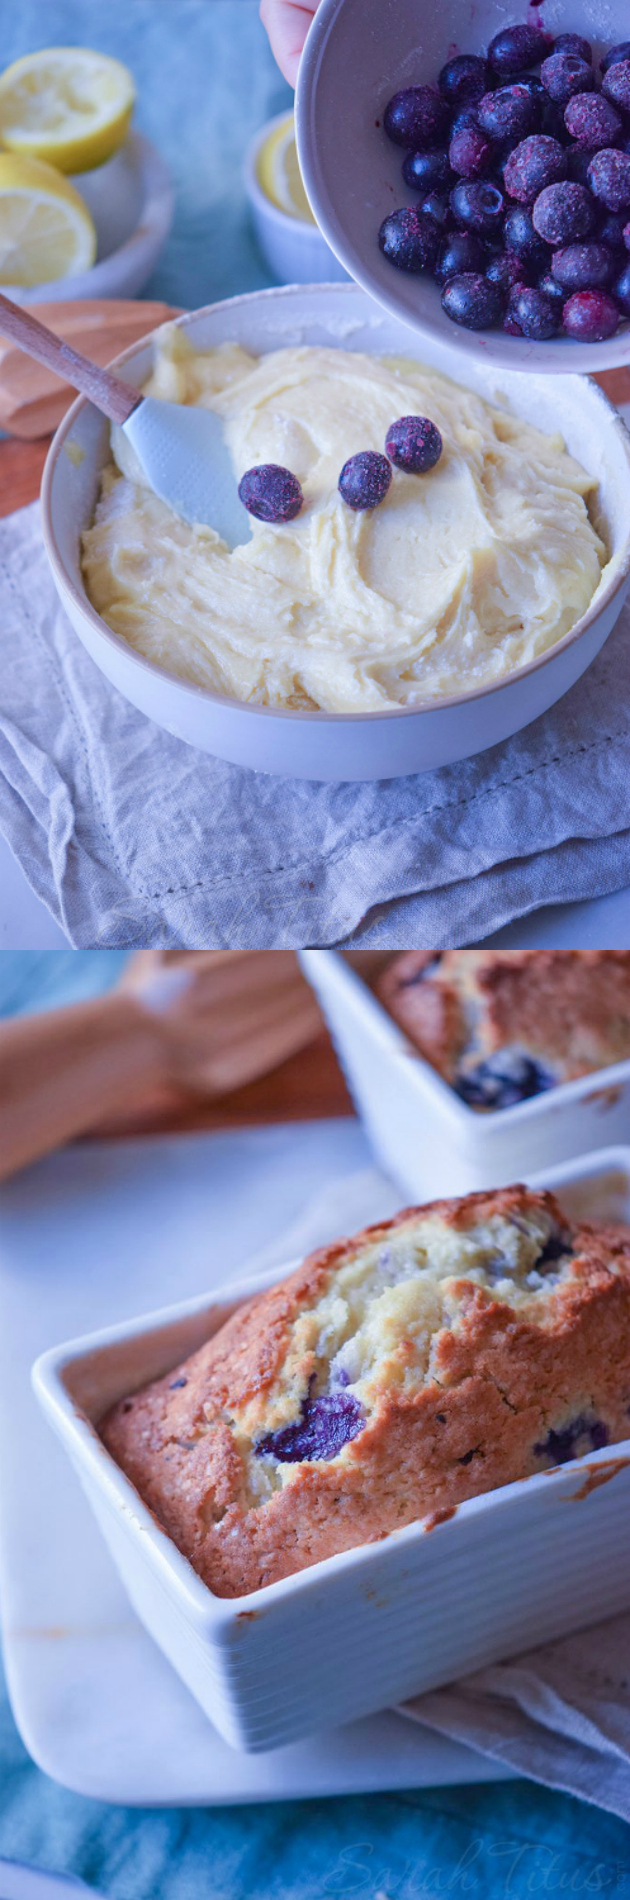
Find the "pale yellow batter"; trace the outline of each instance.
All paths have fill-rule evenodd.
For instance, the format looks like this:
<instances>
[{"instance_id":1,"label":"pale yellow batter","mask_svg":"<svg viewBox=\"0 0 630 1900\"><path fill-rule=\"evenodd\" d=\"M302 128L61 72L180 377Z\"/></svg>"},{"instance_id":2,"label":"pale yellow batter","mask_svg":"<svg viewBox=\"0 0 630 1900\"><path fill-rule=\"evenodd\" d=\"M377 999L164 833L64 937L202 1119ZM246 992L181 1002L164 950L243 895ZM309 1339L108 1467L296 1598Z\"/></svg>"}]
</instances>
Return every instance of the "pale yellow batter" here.
<instances>
[{"instance_id":1,"label":"pale yellow batter","mask_svg":"<svg viewBox=\"0 0 630 1900\"><path fill-rule=\"evenodd\" d=\"M543 652L566 633L584 612L598 587L607 552L586 510L597 483L566 453L561 437L545 434L416 362L313 347L281 349L256 360L235 345L194 353L183 331L169 324L157 335L150 394L205 405L221 413L237 477L254 464L276 462L290 468L302 484L306 505L293 523L270 526L252 520L251 542L230 552L209 528L190 529L140 484L125 438L113 430L114 464L105 473L94 524L83 536L83 570L90 599L109 625L142 654L178 676L240 699L280 706L350 712L381 710L466 691L504 676ZM441 431L444 447L438 466L423 476L395 471L386 500L373 511L353 513L336 489L346 459L363 448L383 451L388 426L405 413L429 416Z\"/></svg>"}]
</instances>

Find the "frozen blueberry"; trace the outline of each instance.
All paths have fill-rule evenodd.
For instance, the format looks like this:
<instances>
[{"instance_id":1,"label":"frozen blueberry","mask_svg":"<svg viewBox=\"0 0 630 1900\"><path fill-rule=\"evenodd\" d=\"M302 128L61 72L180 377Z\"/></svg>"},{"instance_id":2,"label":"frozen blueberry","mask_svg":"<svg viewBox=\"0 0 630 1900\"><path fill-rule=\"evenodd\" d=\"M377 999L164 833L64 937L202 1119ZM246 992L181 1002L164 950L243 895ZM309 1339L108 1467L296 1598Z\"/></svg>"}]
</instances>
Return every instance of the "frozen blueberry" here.
<instances>
[{"instance_id":1,"label":"frozen blueberry","mask_svg":"<svg viewBox=\"0 0 630 1900\"><path fill-rule=\"evenodd\" d=\"M464 54L455 56L444 65L439 74L438 81L439 90L451 108L478 100L487 89L487 68L485 60L481 56Z\"/></svg>"},{"instance_id":2,"label":"frozen blueberry","mask_svg":"<svg viewBox=\"0 0 630 1900\"><path fill-rule=\"evenodd\" d=\"M506 301L511 291L516 284L523 284L525 277L525 265L514 253L502 252L488 262L485 274L488 281L496 285L501 291Z\"/></svg>"},{"instance_id":3,"label":"frozen blueberry","mask_svg":"<svg viewBox=\"0 0 630 1900\"><path fill-rule=\"evenodd\" d=\"M554 251L551 267L552 274L567 296L578 290L590 288L606 288L610 285L615 269L615 259L609 248L601 242L591 242L564 247Z\"/></svg>"},{"instance_id":4,"label":"frozen blueberry","mask_svg":"<svg viewBox=\"0 0 630 1900\"><path fill-rule=\"evenodd\" d=\"M569 101L564 114L566 127L573 139L583 146L590 147L592 151L615 145L622 133L622 121L612 105L600 95L591 93L577 93Z\"/></svg>"},{"instance_id":5,"label":"frozen blueberry","mask_svg":"<svg viewBox=\"0 0 630 1900\"><path fill-rule=\"evenodd\" d=\"M182 1376L175 1379L169 1383L169 1389L174 1390L181 1389L187 1386L188 1380L186 1376Z\"/></svg>"},{"instance_id":6,"label":"frozen blueberry","mask_svg":"<svg viewBox=\"0 0 630 1900\"><path fill-rule=\"evenodd\" d=\"M456 1093L472 1107L495 1109L513 1106L540 1093L553 1086L554 1077L533 1058L518 1051L502 1050L460 1075L456 1084Z\"/></svg>"},{"instance_id":7,"label":"frozen blueberry","mask_svg":"<svg viewBox=\"0 0 630 1900\"><path fill-rule=\"evenodd\" d=\"M540 341L549 339L557 333L562 318L552 302L540 289L517 284L511 291L508 304L507 315L518 327L519 332L527 338Z\"/></svg>"},{"instance_id":8,"label":"frozen blueberry","mask_svg":"<svg viewBox=\"0 0 630 1900\"><path fill-rule=\"evenodd\" d=\"M439 231L441 236L452 221L448 199L434 191L428 193L419 203L418 209L421 214L432 219Z\"/></svg>"},{"instance_id":9,"label":"frozen blueberry","mask_svg":"<svg viewBox=\"0 0 630 1900\"><path fill-rule=\"evenodd\" d=\"M458 183L451 194L450 205L457 223L482 235L490 237L500 235L504 206L503 195L498 188L487 182L475 181Z\"/></svg>"},{"instance_id":10,"label":"frozen blueberry","mask_svg":"<svg viewBox=\"0 0 630 1900\"><path fill-rule=\"evenodd\" d=\"M410 188L425 193L453 183L452 174L446 149L437 147L426 151L408 152L403 163L402 171L405 182Z\"/></svg>"},{"instance_id":11,"label":"frozen blueberry","mask_svg":"<svg viewBox=\"0 0 630 1900\"><path fill-rule=\"evenodd\" d=\"M588 41L577 33L570 32L559 35L554 41L553 53L568 53L574 55L592 65L593 56L592 47Z\"/></svg>"},{"instance_id":12,"label":"frozen blueberry","mask_svg":"<svg viewBox=\"0 0 630 1900\"><path fill-rule=\"evenodd\" d=\"M622 312L626 317L630 317L630 263L627 263L612 285L612 293Z\"/></svg>"},{"instance_id":13,"label":"frozen blueberry","mask_svg":"<svg viewBox=\"0 0 630 1900\"><path fill-rule=\"evenodd\" d=\"M241 501L250 514L263 521L273 523L292 520L297 516L303 506L303 494L299 481L287 468L273 464L263 464L246 471L239 484L238 493Z\"/></svg>"},{"instance_id":14,"label":"frozen blueberry","mask_svg":"<svg viewBox=\"0 0 630 1900\"><path fill-rule=\"evenodd\" d=\"M442 438L439 430L429 418L411 415L400 418L393 423L388 431L385 444L387 456L396 466L409 472L419 473L428 471L436 465L442 453Z\"/></svg>"},{"instance_id":15,"label":"frozen blueberry","mask_svg":"<svg viewBox=\"0 0 630 1900\"><path fill-rule=\"evenodd\" d=\"M550 271L545 271L538 280L538 287L552 304L560 320L566 298L566 293L552 275Z\"/></svg>"},{"instance_id":16,"label":"frozen blueberry","mask_svg":"<svg viewBox=\"0 0 630 1900\"><path fill-rule=\"evenodd\" d=\"M615 63L606 73L603 79L602 90L606 100L626 114L630 112L630 57Z\"/></svg>"},{"instance_id":17,"label":"frozen blueberry","mask_svg":"<svg viewBox=\"0 0 630 1900\"><path fill-rule=\"evenodd\" d=\"M589 1451L595 1451L603 1448L609 1443L609 1432L604 1422L586 1414L580 1414L568 1424L558 1430L551 1429L544 1440L534 1446L535 1455L548 1458L551 1464L562 1464L582 1455Z\"/></svg>"},{"instance_id":18,"label":"frozen blueberry","mask_svg":"<svg viewBox=\"0 0 630 1900\"><path fill-rule=\"evenodd\" d=\"M619 322L619 310L611 295L601 289L586 289L573 294L564 305L563 326L566 334L577 341L592 342L606 340L616 333Z\"/></svg>"},{"instance_id":19,"label":"frozen blueberry","mask_svg":"<svg viewBox=\"0 0 630 1900\"><path fill-rule=\"evenodd\" d=\"M597 229L597 237L599 242L608 245L613 252L623 253L624 244L624 232L626 221L626 212L606 212L602 217Z\"/></svg>"},{"instance_id":20,"label":"frozen blueberry","mask_svg":"<svg viewBox=\"0 0 630 1900\"><path fill-rule=\"evenodd\" d=\"M465 178L477 178L489 169L492 157L492 145L478 125L461 126L453 132L448 149L449 164L453 172Z\"/></svg>"},{"instance_id":21,"label":"frozen blueberry","mask_svg":"<svg viewBox=\"0 0 630 1900\"><path fill-rule=\"evenodd\" d=\"M391 213L383 222L377 235L380 248L389 261L398 268L407 271L416 272L431 266L435 260L438 242L438 229L433 219L422 214L414 207L403 207Z\"/></svg>"},{"instance_id":22,"label":"frozen blueberry","mask_svg":"<svg viewBox=\"0 0 630 1900\"><path fill-rule=\"evenodd\" d=\"M547 186L565 179L568 171L568 155L555 138L537 134L521 140L508 155L503 172L505 187L509 196L525 203L532 203L542 190Z\"/></svg>"},{"instance_id":23,"label":"frozen blueberry","mask_svg":"<svg viewBox=\"0 0 630 1900\"><path fill-rule=\"evenodd\" d=\"M534 202L532 213L532 220L535 230L544 241L553 245L568 244L590 236L595 223L595 208L587 188L571 181L563 181L544 188ZM596 161L594 158L589 169L589 176Z\"/></svg>"},{"instance_id":24,"label":"frozen blueberry","mask_svg":"<svg viewBox=\"0 0 630 1900\"><path fill-rule=\"evenodd\" d=\"M354 511L363 511L379 505L384 499L388 491L392 477L391 465L386 457L375 451L363 451L349 458L344 465L339 476L338 488L344 502Z\"/></svg>"},{"instance_id":25,"label":"frozen blueberry","mask_svg":"<svg viewBox=\"0 0 630 1900\"><path fill-rule=\"evenodd\" d=\"M302 1403L300 1419L264 1437L255 1446L257 1456L272 1456L278 1463L324 1460L328 1461L337 1457L343 1447L363 1429L365 1422L364 1410L359 1401L351 1392L340 1391L314 1398L308 1397Z\"/></svg>"},{"instance_id":26,"label":"frozen blueberry","mask_svg":"<svg viewBox=\"0 0 630 1900\"><path fill-rule=\"evenodd\" d=\"M590 189L597 200L612 211L621 211L630 205L630 155L613 149L606 149L595 153L588 170L588 178Z\"/></svg>"},{"instance_id":27,"label":"frozen blueberry","mask_svg":"<svg viewBox=\"0 0 630 1900\"><path fill-rule=\"evenodd\" d=\"M447 315L456 323L472 330L480 330L492 327L500 322L503 311L503 297L497 286L489 282L483 275L475 273L462 273L448 279L442 293L442 305Z\"/></svg>"},{"instance_id":28,"label":"frozen blueberry","mask_svg":"<svg viewBox=\"0 0 630 1900\"><path fill-rule=\"evenodd\" d=\"M554 53L543 61L540 71L541 80L550 97L555 103L565 106L573 94L595 90L595 76L590 65L579 57L569 53Z\"/></svg>"},{"instance_id":29,"label":"frozen blueberry","mask_svg":"<svg viewBox=\"0 0 630 1900\"><path fill-rule=\"evenodd\" d=\"M539 77L533 74L526 73L519 78L519 83L527 88L535 99L539 101L542 107L548 100L548 95Z\"/></svg>"},{"instance_id":30,"label":"frozen blueberry","mask_svg":"<svg viewBox=\"0 0 630 1900\"><path fill-rule=\"evenodd\" d=\"M542 242L534 228L530 213L524 206L514 206L507 213L504 224L504 240L507 249L521 258L530 273L537 274L547 267L549 259L549 250L547 245Z\"/></svg>"},{"instance_id":31,"label":"frozen blueberry","mask_svg":"<svg viewBox=\"0 0 630 1900\"><path fill-rule=\"evenodd\" d=\"M594 153L590 148L573 144L567 149L566 154L568 166L568 175L572 181L588 187L588 168Z\"/></svg>"},{"instance_id":32,"label":"frozen blueberry","mask_svg":"<svg viewBox=\"0 0 630 1900\"><path fill-rule=\"evenodd\" d=\"M477 126L477 114L475 105L463 107L457 111L452 121L451 128L451 136L455 132L460 130Z\"/></svg>"},{"instance_id":33,"label":"frozen blueberry","mask_svg":"<svg viewBox=\"0 0 630 1900\"><path fill-rule=\"evenodd\" d=\"M527 87L516 82L487 93L481 99L477 108L478 121L482 131L490 139L500 143L512 139L521 139L534 130L540 119L540 105Z\"/></svg>"},{"instance_id":34,"label":"frozen blueberry","mask_svg":"<svg viewBox=\"0 0 630 1900\"><path fill-rule=\"evenodd\" d=\"M435 88L427 85L402 89L390 99L385 109L383 122L386 133L393 142L414 149L419 149L442 143L448 127L449 117L445 103Z\"/></svg>"},{"instance_id":35,"label":"frozen blueberry","mask_svg":"<svg viewBox=\"0 0 630 1900\"><path fill-rule=\"evenodd\" d=\"M630 40L618 44L607 51L601 62L601 70L602 74L606 74L613 65L630 58Z\"/></svg>"},{"instance_id":36,"label":"frozen blueberry","mask_svg":"<svg viewBox=\"0 0 630 1900\"><path fill-rule=\"evenodd\" d=\"M488 51L488 61L493 71L500 77L509 77L524 71L538 62L547 42L544 35L537 29L526 25L515 25L503 29L492 39Z\"/></svg>"},{"instance_id":37,"label":"frozen blueberry","mask_svg":"<svg viewBox=\"0 0 630 1900\"><path fill-rule=\"evenodd\" d=\"M567 131L564 119L564 108L561 104L557 104L547 95L547 103L542 113L541 126L542 133L555 138L563 147L570 147L571 143L570 136Z\"/></svg>"},{"instance_id":38,"label":"frozen blueberry","mask_svg":"<svg viewBox=\"0 0 630 1900\"><path fill-rule=\"evenodd\" d=\"M624 223L622 235L625 248L630 252L630 220Z\"/></svg>"},{"instance_id":39,"label":"frozen blueberry","mask_svg":"<svg viewBox=\"0 0 630 1900\"><path fill-rule=\"evenodd\" d=\"M434 275L439 284L444 284L449 277L466 272L479 272L483 270L485 259L485 253L481 239L472 232L462 230L453 232L445 238L439 249L436 263L434 267Z\"/></svg>"}]
</instances>

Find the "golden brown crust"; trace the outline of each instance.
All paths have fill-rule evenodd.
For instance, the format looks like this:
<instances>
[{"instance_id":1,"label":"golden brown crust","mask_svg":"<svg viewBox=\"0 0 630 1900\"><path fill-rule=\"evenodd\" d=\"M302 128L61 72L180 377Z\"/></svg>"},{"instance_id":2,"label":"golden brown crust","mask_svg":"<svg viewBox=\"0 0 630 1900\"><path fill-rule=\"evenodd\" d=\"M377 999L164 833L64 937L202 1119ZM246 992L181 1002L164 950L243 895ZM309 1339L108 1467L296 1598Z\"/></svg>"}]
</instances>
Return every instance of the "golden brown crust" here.
<instances>
[{"instance_id":1,"label":"golden brown crust","mask_svg":"<svg viewBox=\"0 0 630 1900\"><path fill-rule=\"evenodd\" d=\"M570 1079L630 1056L630 951L448 951L433 959L425 952L407 952L394 959L375 985L380 999L424 1055L451 1082L473 1035L480 1058L515 1044L556 1069L559 1079Z\"/></svg>"},{"instance_id":2,"label":"golden brown crust","mask_svg":"<svg viewBox=\"0 0 630 1900\"><path fill-rule=\"evenodd\" d=\"M584 1414L605 1423L610 1443L630 1434L630 1231L618 1228L577 1227L572 1234L574 1255L567 1272L539 1306L512 1307L464 1277L454 1285L459 1304L457 1325L436 1335L430 1377L410 1393L384 1391L366 1425L337 1458L292 1466L291 1481L260 1505L248 1497L245 1468L229 1419L253 1394L263 1405L287 1346L292 1320L366 1244L431 1214L459 1232L494 1215L517 1218L543 1209L564 1232L568 1225L554 1197L517 1186L409 1210L312 1255L284 1284L250 1301L185 1364L113 1408L101 1427L104 1442L170 1535L216 1595L243 1595L319 1560L540 1469L555 1459L535 1450L570 1419Z\"/></svg>"}]
</instances>

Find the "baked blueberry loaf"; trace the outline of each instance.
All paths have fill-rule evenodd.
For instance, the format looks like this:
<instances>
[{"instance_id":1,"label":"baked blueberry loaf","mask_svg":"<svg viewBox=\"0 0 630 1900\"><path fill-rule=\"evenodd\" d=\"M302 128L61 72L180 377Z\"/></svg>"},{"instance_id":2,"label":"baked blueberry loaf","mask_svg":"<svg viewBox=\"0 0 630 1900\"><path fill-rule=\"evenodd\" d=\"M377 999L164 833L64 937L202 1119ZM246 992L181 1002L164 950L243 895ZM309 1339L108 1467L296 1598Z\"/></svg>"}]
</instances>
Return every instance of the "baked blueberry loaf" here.
<instances>
[{"instance_id":1,"label":"baked blueberry loaf","mask_svg":"<svg viewBox=\"0 0 630 1900\"><path fill-rule=\"evenodd\" d=\"M345 1549L371 1541L417 1519L630 1435L630 1230L570 1226L553 1197L517 1186L410 1210L313 1255L283 1283L247 1303L188 1361L116 1405L101 1425L103 1441L171 1537L216 1595L247 1593Z\"/></svg>"},{"instance_id":2,"label":"baked blueberry loaf","mask_svg":"<svg viewBox=\"0 0 630 1900\"><path fill-rule=\"evenodd\" d=\"M436 953L410 951L395 958L375 985L381 1000L422 1053L470 1106L483 1111L511 1106L555 1085L630 1057L630 951L459 951Z\"/></svg>"}]
</instances>

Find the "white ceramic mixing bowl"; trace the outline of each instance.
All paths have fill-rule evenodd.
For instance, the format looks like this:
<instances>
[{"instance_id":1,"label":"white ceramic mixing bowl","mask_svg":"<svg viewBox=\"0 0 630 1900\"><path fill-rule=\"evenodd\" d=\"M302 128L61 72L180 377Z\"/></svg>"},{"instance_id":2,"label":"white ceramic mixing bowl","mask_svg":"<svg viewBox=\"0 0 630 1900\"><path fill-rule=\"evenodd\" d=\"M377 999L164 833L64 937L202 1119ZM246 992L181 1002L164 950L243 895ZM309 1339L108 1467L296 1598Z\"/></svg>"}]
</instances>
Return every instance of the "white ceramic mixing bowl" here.
<instances>
[{"instance_id":1,"label":"white ceramic mixing bowl","mask_svg":"<svg viewBox=\"0 0 630 1900\"><path fill-rule=\"evenodd\" d=\"M395 90L419 83L434 83L445 60L459 52L482 52L500 29L517 22L536 22L553 36L572 30L589 38L599 59L604 49L630 37L630 0L543 0L534 12L525 0L404 0L321 0L310 31L300 66L296 98L296 134L300 166L311 206L326 240L353 278L385 307L421 333L458 351L458 357L512 369L531 369L538 372L595 371L630 361L630 324L607 342L581 345L567 338L538 343L506 335L502 329L472 332L455 325L441 309L440 290L429 273L409 274L393 267L378 249L377 234L384 217L399 206L418 204L418 194L407 189L402 178L403 150L389 141L382 128L383 110Z\"/></svg>"},{"instance_id":2,"label":"white ceramic mixing bowl","mask_svg":"<svg viewBox=\"0 0 630 1900\"><path fill-rule=\"evenodd\" d=\"M341 715L278 710L240 702L190 685L138 655L106 625L87 599L80 568L80 533L92 518L101 470L108 456L108 424L82 397L74 403L53 440L44 471L42 505L45 542L57 590L78 635L104 674L142 712L193 746L266 773L324 781L379 779L430 769L472 755L504 739L548 709L576 681L597 654L617 618L630 584L630 435L597 385L581 377L542 378L496 370L481 357L454 364L452 352L436 337L417 338L399 321L385 314L353 284L303 287L291 286L235 298L177 319L200 349L232 339L256 353L302 344L410 355L458 379L491 400L506 400L517 414L562 433L570 451L599 479L602 523L612 558L606 585L575 627L547 653L502 681L458 697L379 714ZM149 374L153 342L148 338L119 357L127 381L139 386Z\"/></svg>"}]
</instances>

